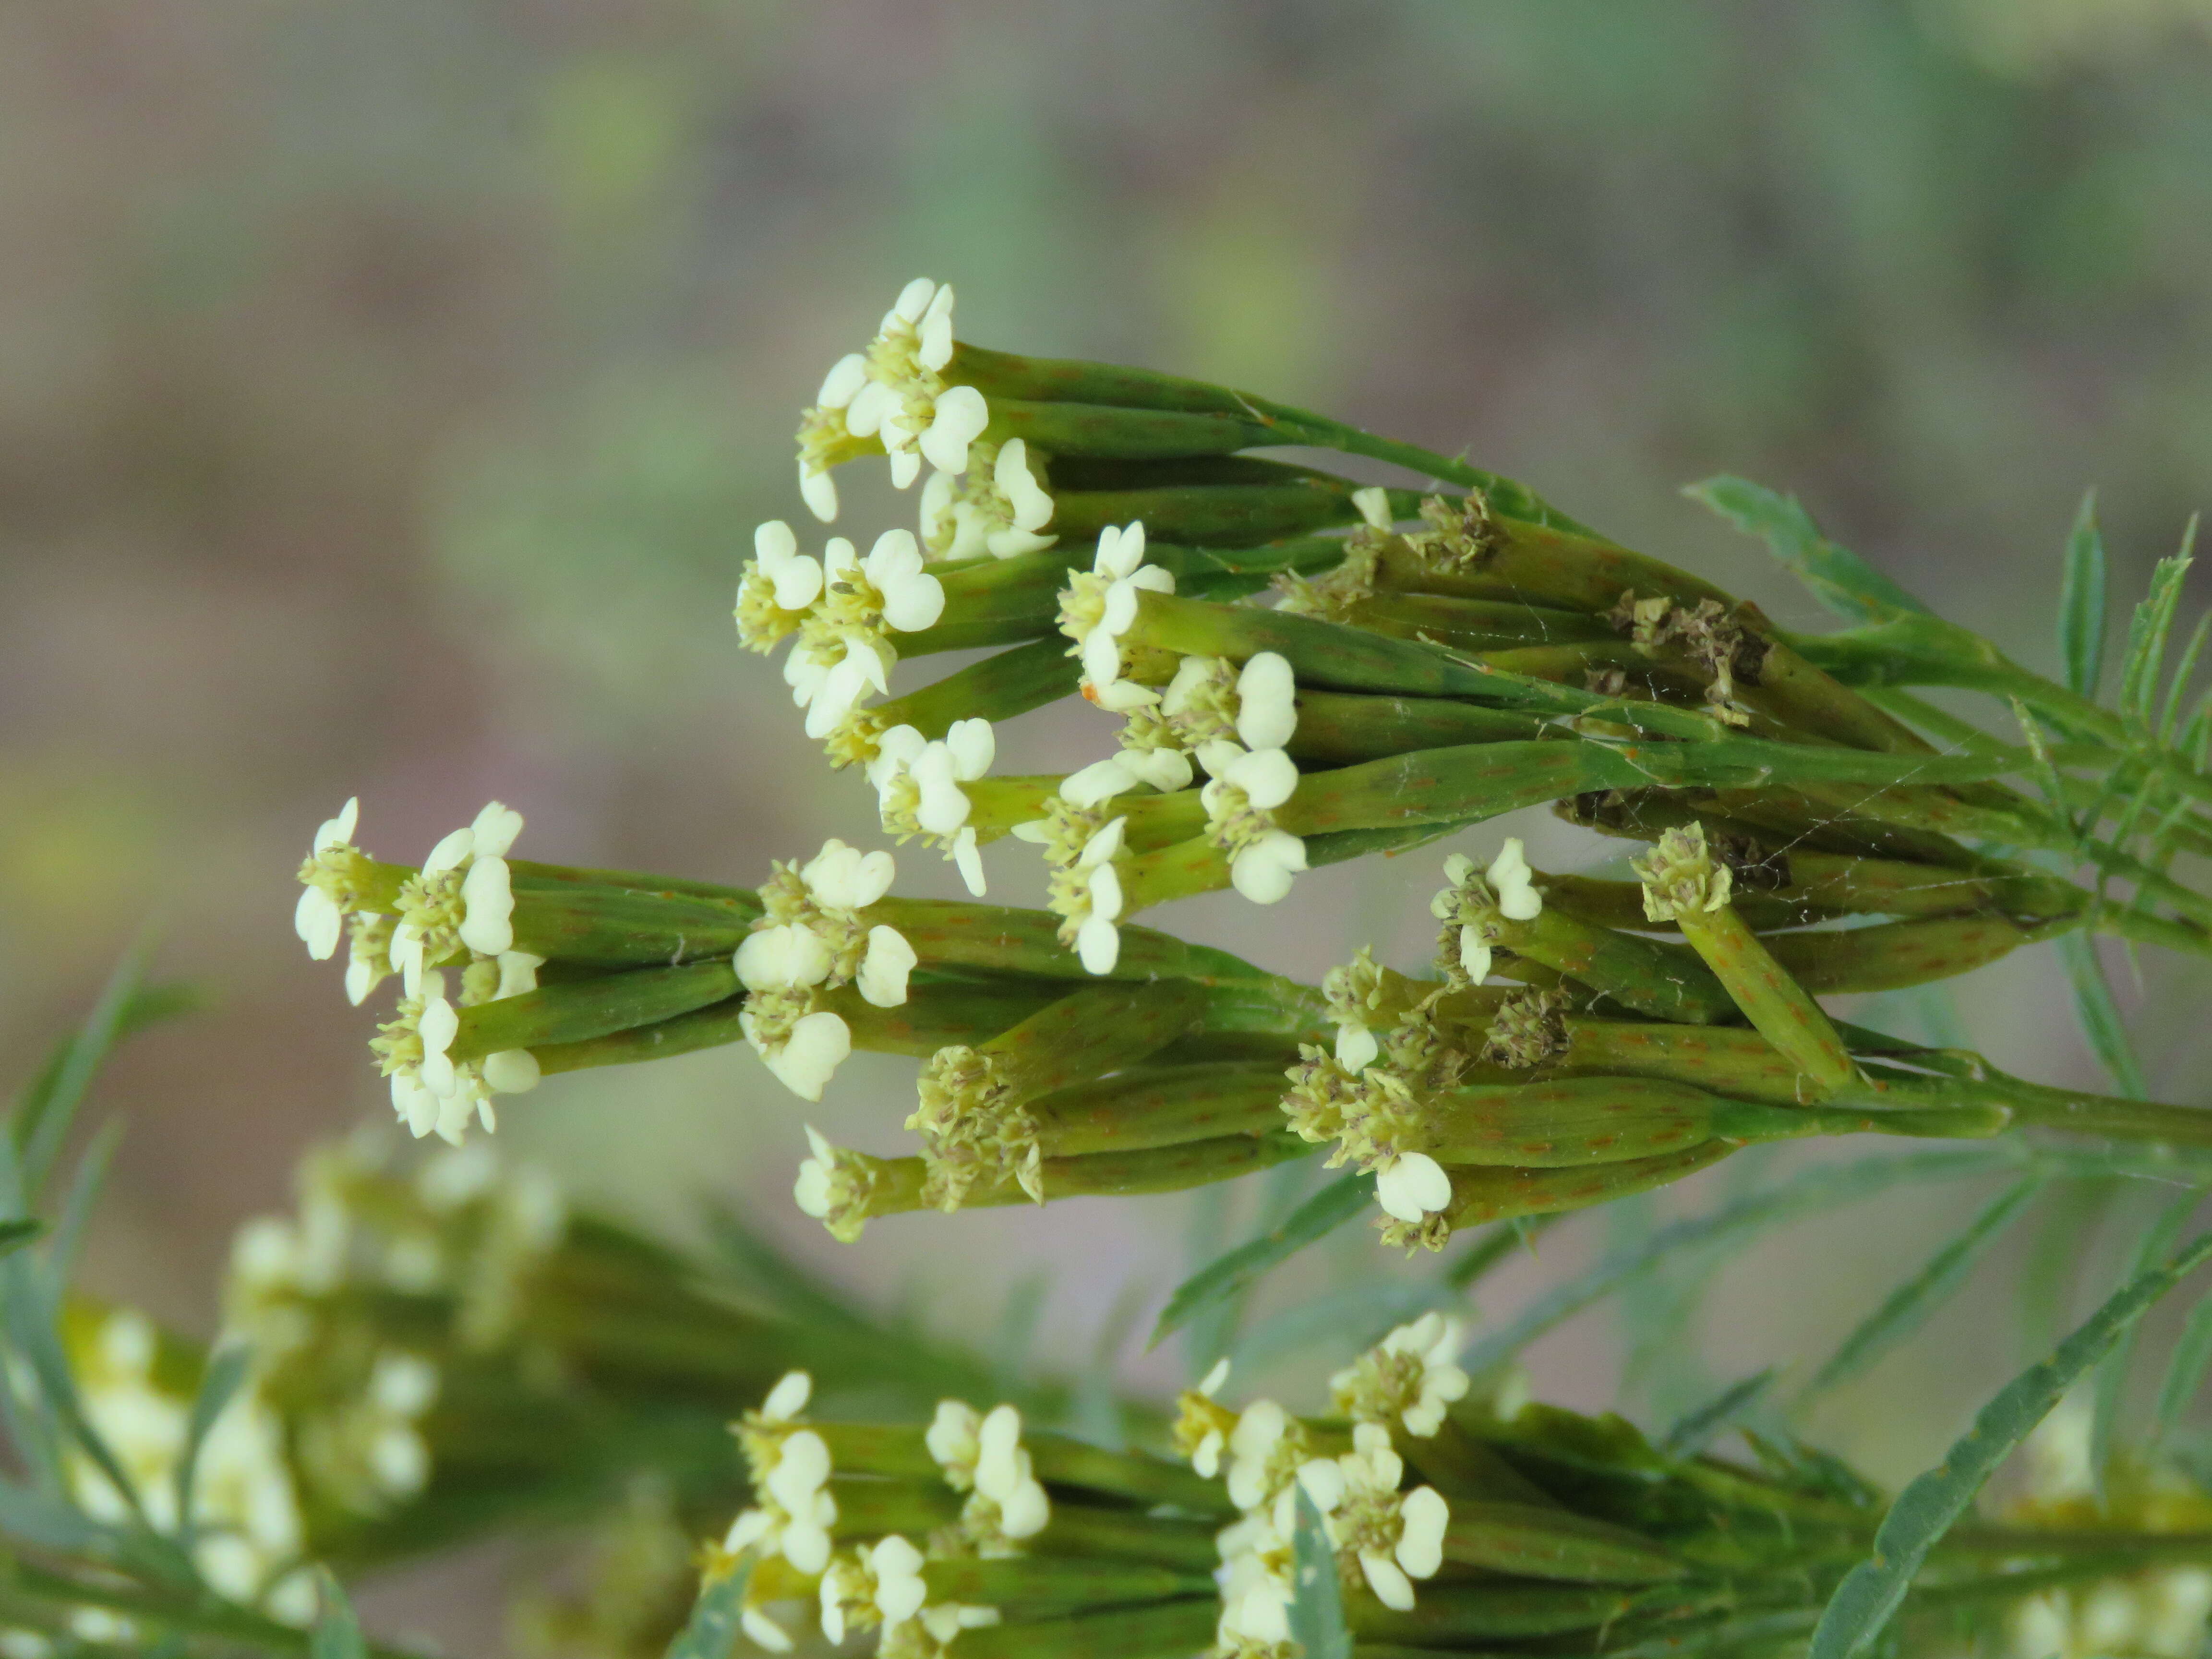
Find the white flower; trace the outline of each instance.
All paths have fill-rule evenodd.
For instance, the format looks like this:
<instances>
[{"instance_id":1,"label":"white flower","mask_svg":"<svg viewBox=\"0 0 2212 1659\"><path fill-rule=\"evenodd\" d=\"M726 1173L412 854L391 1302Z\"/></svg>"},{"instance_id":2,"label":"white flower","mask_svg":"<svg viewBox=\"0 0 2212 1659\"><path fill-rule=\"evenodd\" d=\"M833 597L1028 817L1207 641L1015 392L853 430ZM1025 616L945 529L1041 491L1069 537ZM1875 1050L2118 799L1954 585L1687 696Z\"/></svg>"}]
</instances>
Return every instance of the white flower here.
<instances>
[{"instance_id":1,"label":"white flower","mask_svg":"<svg viewBox=\"0 0 2212 1659\"><path fill-rule=\"evenodd\" d=\"M949 1484L959 1492L973 1489L976 1465L981 1455L981 1415L965 1401L948 1398L939 1402L931 1425L925 1433L925 1444L933 1458L945 1472Z\"/></svg>"},{"instance_id":2,"label":"white flower","mask_svg":"<svg viewBox=\"0 0 2212 1659\"><path fill-rule=\"evenodd\" d=\"M988 720L976 716L954 722L942 740L925 740L913 726L899 726L884 733L867 775L878 791L880 815L885 831L902 836L917 833L946 850L972 895L981 897L987 890L976 831L969 823L974 804L963 787L986 776L995 757L995 733Z\"/></svg>"},{"instance_id":3,"label":"white flower","mask_svg":"<svg viewBox=\"0 0 2212 1659\"><path fill-rule=\"evenodd\" d=\"M1293 876L1308 869L1304 841L1280 830L1269 832L1262 840L1237 854L1231 862L1231 883L1237 892L1254 903L1275 903L1290 892Z\"/></svg>"},{"instance_id":4,"label":"white flower","mask_svg":"<svg viewBox=\"0 0 2212 1659\"><path fill-rule=\"evenodd\" d=\"M1518 837L1509 837L1485 874L1495 896L1500 914L1510 921L1527 921L1535 919L1542 911L1542 898L1531 884L1531 870L1526 860L1522 842Z\"/></svg>"},{"instance_id":5,"label":"white flower","mask_svg":"<svg viewBox=\"0 0 2212 1659\"><path fill-rule=\"evenodd\" d=\"M1024 440L1013 439L1000 447L993 468L993 482L1008 504L1012 517L1012 531L993 533L988 549L995 556L1005 557L1050 544L1052 539L1035 534L1051 520L1055 504L1030 467Z\"/></svg>"},{"instance_id":6,"label":"white flower","mask_svg":"<svg viewBox=\"0 0 2212 1659\"><path fill-rule=\"evenodd\" d=\"M997 1530L1007 1539L1017 1540L1030 1537L1043 1529L1049 1518L1049 1501L1042 1486L1034 1477L1030 1455L1019 1445L1021 1419L1013 1406L1002 1403L983 1417L978 1432L978 1455L974 1479L975 1492L998 1507Z\"/></svg>"},{"instance_id":7,"label":"white flower","mask_svg":"<svg viewBox=\"0 0 2212 1659\"><path fill-rule=\"evenodd\" d=\"M1127 750L1083 768L1063 780L1058 793L1072 805L1079 808L1094 806L1144 784L1162 793L1171 793L1188 786L1194 776L1189 758L1177 750Z\"/></svg>"},{"instance_id":8,"label":"white flower","mask_svg":"<svg viewBox=\"0 0 2212 1659\"><path fill-rule=\"evenodd\" d=\"M1340 1554L1353 1555L1370 1589L1385 1606L1403 1612L1416 1605L1412 1579L1431 1577L1440 1567L1449 1508L1441 1495L1427 1486L1401 1496L1398 1491L1404 1464L1391 1446L1389 1431L1376 1423L1360 1423L1354 1427L1352 1451L1335 1459L1316 1459L1299 1467L1296 1484L1311 1498ZM1287 1489L1276 1499L1276 1529L1289 1536L1295 1521L1295 1492Z\"/></svg>"},{"instance_id":9,"label":"white flower","mask_svg":"<svg viewBox=\"0 0 2212 1659\"><path fill-rule=\"evenodd\" d=\"M1427 1214L1445 1210L1451 1201L1452 1188L1449 1175L1433 1158L1418 1152L1390 1155L1378 1165L1376 1172L1376 1197L1382 1207L1394 1218L1411 1223L1419 1223Z\"/></svg>"},{"instance_id":10,"label":"white flower","mask_svg":"<svg viewBox=\"0 0 2212 1659\"><path fill-rule=\"evenodd\" d=\"M1252 751L1279 750L1295 732L1297 722L1294 675L1287 660L1278 653L1265 651L1250 658L1237 680L1239 706L1237 725L1238 740Z\"/></svg>"},{"instance_id":11,"label":"white flower","mask_svg":"<svg viewBox=\"0 0 2212 1659\"><path fill-rule=\"evenodd\" d=\"M1060 629L1075 641L1091 695L1100 695L1119 680L1121 671L1121 637L1134 622L1139 592L1175 592L1175 579L1168 569L1144 563L1145 534L1141 521L1124 526L1109 526L1100 532L1092 572L1074 576L1060 597Z\"/></svg>"},{"instance_id":12,"label":"white flower","mask_svg":"<svg viewBox=\"0 0 2212 1659\"><path fill-rule=\"evenodd\" d=\"M825 581L822 562L799 552L795 535L787 522L779 520L763 522L754 532L755 558L747 563L739 584L733 615L741 641L749 648L765 652L799 625L821 594Z\"/></svg>"},{"instance_id":13,"label":"white flower","mask_svg":"<svg viewBox=\"0 0 2212 1659\"><path fill-rule=\"evenodd\" d=\"M933 471L922 492L920 515L923 541L933 556L945 561L965 561L984 556L1006 559L1051 546L1057 538L1039 532L1052 517L1055 504L1030 464L1025 443L1018 438L995 448L985 442L972 448L965 477Z\"/></svg>"},{"instance_id":14,"label":"white flower","mask_svg":"<svg viewBox=\"0 0 2212 1659\"><path fill-rule=\"evenodd\" d=\"M295 929L313 960L328 960L336 951L348 908L329 887L310 878L295 906ZM312 842L308 866L319 874L327 864L325 854L351 852L350 840L358 822L358 797L349 798L337 815L319 825Z\"/></svg>"},{"instance_id":15,"label":"white flower","mask_svg":"<svg viewBox=\"0 0 2212 1659\"><path fill-rule=\"evenodd\" d=\"M1400 1422L1409 1435L1424 1438L1434 1436L1443 1425L1447 1407L1467 1395L1470 1379L1455 1361L1467 1338L1465 1320L1433 1310L1391 1331L1376 1346L1330 1379L1332 1396L1340 1411L1356 1421Z\"/></svg>"},{"instance_id":16,"label":"white flower","mask_svg":"<svg viewBox=\"0 0 2212 1659\"><path fill-rule=\"evenodd\" d=\"M935 624L945 605L943 585L926 570L922 556L913 532L902 528L884 532L878 538L865 560L855 560L852 544L841 538L833 539L824 560L828 581L833 585L862 580L874 591L871 609L879 611L885 626L897 632L919 632Z\"/></svg>"},{"instance_id":17,"label":"white flower","mask_svg":"<svg viewBox=\"0 0 2212 1659\"><path fill-rule=\"evenodd\" d=\"M895 654L877 634L851 629L819 648L804 641L793 652L786 672L796 697L808 710L804 729L810 738L823 739L844 724L868 691L886 695ZM802 665L795 679L793 665Z\"/></svg>"},{"instance_id":18,"label":"white flower","mask_svg":"<svg viewBox=\"0 0 2212 1659\"><path fill-rule=\"evenodd\" d=\"M890 853L879 850L865 854L835 837L826 842L820 852L800 869L800 878L815 901L828 909L854 911L873 904L888 891L896 877L895 860Z\"/></svg>"},{"instance_id":19,"label":"white flower","mask_svg":"<svg viewBox=\"0 0 2212 1659\"><path fill-rule=\"evenodd\" d=\"M972 805L959 785L985 777L995 757L995 732L988 719L970 718L954 722L944 739L927 744L910 768L920 794L915 816L924 832L935 836L950 836L967 823Z\"/></svg>"},{"instance_id":20,"label":"white flower","mask_svg":"<svg viewBox=\"0 0 2212 1659\"><path fill-rule=\"evenodd\" d=\"M868 1563L876 1582L875 1605L885 1625L896 1625L919 1613L927 1596L922 1573L925 1559L921 1552L902 1536L892 1534L878 1541L868 1553Z\"/></svg>"},{"instance_id":21,"label":"white flower","mask_svg":"<svg viewBox=\"0 0 2212 1659\"><path fill-rule=\"evenodd\" d=\"M1241 1414L1227 1441L1231 1461L1225 1483L1231 1501L1242 1511L1255 1511L1273 1501L1282 1489L1289 1471L1283 1468L1279 1453L1291 1439L1291 1421L1285 1410L1277 1401L1264 1399L1252 1402Z\"/></svg>"},{"instance_id":22,"label":"white flower","mask_svg":"<svg viewBox=\"0 0 2212 1659\"><path fill-rule=\"evenodd\" d=\"M1119 941L1117 922L1124 902L1115 860L1121 847L1127 818L1116 817L1091 836L1079 857L1073 875L1071 899L1062 914L1074 930L1074 945L1085 971L1097 975L1110 974L1118 961Z\"/></svg>"}]
</instances>

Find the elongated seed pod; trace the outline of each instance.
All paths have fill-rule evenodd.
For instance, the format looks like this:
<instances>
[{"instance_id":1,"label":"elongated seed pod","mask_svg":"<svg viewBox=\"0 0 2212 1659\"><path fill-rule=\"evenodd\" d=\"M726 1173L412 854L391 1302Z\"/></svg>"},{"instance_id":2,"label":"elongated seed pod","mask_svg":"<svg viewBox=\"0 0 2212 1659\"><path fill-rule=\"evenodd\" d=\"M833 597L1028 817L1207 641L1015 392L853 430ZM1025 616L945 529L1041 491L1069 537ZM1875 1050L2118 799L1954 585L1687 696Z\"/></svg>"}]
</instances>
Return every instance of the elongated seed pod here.
<instances>
[{"instance_id":1,"label":"elongated seed pod","mask_svg":"<svg viewBox=\"0 0 2212 1659\"><path fill-rule=\"evenodd\" d=\"M1727 1142L1710 1141L1684 1150L1624 1162L1566 1168L1503 1168L1468 1165L1449 1169L1454 1194L1444 1218L1452 1230L1496 1220L1575 1210L1666 1185L1721 1160L1736 1148Z\"/></svg>"},{"instance_id":2,"label":"elongated seed pod","mask_svg":"<svg viewBox=\"0 0 2212 1659\"><path fill-rule=\"evenodd\" d=\"M1432 1137L1431 1154L1445 1165L1483 1165L1519 1168L1559 1168L1634 1160L1700 1145L1712 1137L1717 1097L1680 1085L1635 1078L1597 1077L1452 1089L1434 1097L1424 1115L1424 1126Z\"/></svg>"}]
</instances>

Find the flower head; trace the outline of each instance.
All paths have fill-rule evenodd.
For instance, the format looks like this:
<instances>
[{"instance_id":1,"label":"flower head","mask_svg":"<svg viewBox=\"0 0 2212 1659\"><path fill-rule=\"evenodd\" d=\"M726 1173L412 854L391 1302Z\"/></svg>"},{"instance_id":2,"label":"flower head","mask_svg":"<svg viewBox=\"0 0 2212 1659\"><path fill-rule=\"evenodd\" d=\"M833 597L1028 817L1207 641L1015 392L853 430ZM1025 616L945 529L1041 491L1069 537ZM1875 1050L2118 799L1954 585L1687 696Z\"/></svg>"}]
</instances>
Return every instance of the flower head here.
<instances>
[{"instance_id":1,"label":"flower head","mask_svg":"<svg viewBox=\"0 0 2212 1659\"><path fill-rule=\"evenodd\" d=\"M1121 666L1121 639L1134 621L1140 591L1172 594L1176 587L1172 572L1145 562L1145 532L1140 521L1123 526L1109 526L1100 533L1092 571L1075 574L1060 597L1060 629L1075 643L1068 654L1080 658L1085 679L1085 696L1097 696L1119 681Z\"/></svg>"},{"instance_id":2,"label":"flower head","mask_svg":"<svg viewBox=\"0 0 2212 1659\"><path fill-rule=\"evenodd\" d=\"M822 562L799 552L795 535L787 523L779 520L762 523L754 532L755 558L745 565L733 613L741 641L747 648L765 653L802 625L821 595L825 579Z\"/></svg>"},{"instance_id":3,"label":"flower head","mask_svg":"<svg viewBox=\"0 0 2212 1659\"><path fill-rule=\"evenodd\" d=\"M1466 1395L1470 1385L1468 1375L1454 1361L1466 1340L1465 1322L1461 1317L1432 1311L1390 1332L1376 1346L1330 1379L1331 1394L1339 1411L1355 1421L1396 1425L1418 1439L1434 1436L1442 1425L1447 1407Z\"/></svg>"},{"instance_id":4,"label":"flower head","mask_svg":"<svg viewBox=\"0 0 2212 1659\"><path fill-rule=\"evenodd\" d=\"M1062 944L1076 950L1085 970L1095 975L1111 974L1119 957L1118 919L1123 908L1122 889L1115 862L1122 848L1126 817L1115 817L1084 839L1072 862L1054 868L1049 886L1048 907L1062 918L1058 937Z\"/></svg>"},{"instance_id":5,"label":"flower head","mask_svg":"<svg viewBox=\"0 0 2212 1659\"><path fill-rule=\"evenodd\" d=\"M1231 855L1231 885L1253 903L1273 903L1288 895L1294 875L1308 867L1304 840L1277 827L1273 811L1287 802L1298 786L1298 768L1280 747L1249 751L1225 739L1210 742L1200 750L1200 761L1213 776L1200 795L1208 814L1207 837Z\"/></svg>"},{"instance_id":6,"label":"flower head","mask_svg":"<svg viewBox=\"0 0 2212 1659\"><path fill-rule=\"evenodd\" d=\"M1416 1600L1412 1580L1431 1577L1440 1567L1449 1506L1431 1486L1400 1493L1404 1464L1392 1447L1389 1431L1376 1422L1362 1422L1354 1426L1352 1451L1334 1459L1316 1459L1298 1468L1296 1484L1312 1499L1338 1552L1340 1570L1363 1577L1380 1601L1396 1611L1411 1609ZM1275 1499L1274 1524L1287 1536L1295 1522L1295 1494L1287 1489Z\"/></svg>"},{"instance_id":7,"label":"flower head","mask_svg":"<svg viewBox=\"0 0 2212 1659\"><path fill-rule=\"evenodd\" d=\"M1057 538L1039 533L1051 520L1055 506L1023 440L1014 439L1000 447L980 441L971 447L969 468L964 476L934 471L925 485L921 500L921 541L933 558L951 562L981 557L1006 558L1051 546Z\"/></svg>"},{"instance_id":8,"label":"flower head","mask_svg":"<svg viewBox=\"0 0 2212 1659\"><path fill-rule=\"evenodd\" d=\"M320 823L311 842L310 854L298 873L304 888L295 907L295 929L314 960L327 960L335 951L346 916L358 907L356 865L364 856L350 842L359 818L358 798L349 798L337 815Z\"/></svg>"}]
</instances>

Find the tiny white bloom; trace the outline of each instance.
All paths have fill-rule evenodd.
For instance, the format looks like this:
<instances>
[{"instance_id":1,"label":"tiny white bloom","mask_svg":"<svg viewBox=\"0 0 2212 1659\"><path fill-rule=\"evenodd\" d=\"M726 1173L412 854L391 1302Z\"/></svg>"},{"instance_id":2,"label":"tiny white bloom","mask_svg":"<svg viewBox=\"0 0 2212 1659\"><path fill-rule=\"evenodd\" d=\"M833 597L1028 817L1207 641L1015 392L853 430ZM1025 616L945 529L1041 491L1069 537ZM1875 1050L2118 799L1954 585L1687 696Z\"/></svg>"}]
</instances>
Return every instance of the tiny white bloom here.
<instances>
[{"instance_id":1,"label":"tiny white bloom","mask_svg":"<svg viewBox=\"0 0 2212 1659\"><path fill-rule=\"evenodd\" d=\"M916 442L922 459L945 472L960 473L968 467L969 445L984 432L990 416L983 394L969 386L951 386L935 398L931 423ZM918 464L902 482L894 477L902 489L918 475ZM899 451L893 451L894 464L904 458Z\"/></svg>"},{"instance_id":2,"label":"tiny white bloom","mask_svg":"<svg viewBox=\"0 0 2212 1659\"><path fill-rule=\"evenodd\" d=\"M824 1088L851 1049L850 1030L841 1017L827 1010L808 1013L797 1022L787 1041L775 1051L761 1055L772 1073L799 1098L817 1103Z\"/></svg>"},{"instance_id":3,"label":"tiny white bloom","mask_svg":"<svg viewBox=\"0 0 2212 1659\"><path fill-rule=\"evenodd\" d=\"M834 837L825 842L820 852L800 869L800 879L817 902L830 909L856 910L872 905L888 891L896 877L895 860L890 853L879 850L866 854Z\"/></svg>"},{"instance_id":4,"label":"tiny white bloom","mask_svg":"<svg viewBox=\"0 0 2212 1659\"><path fill-rule=\"evenodd\" d=\"M786 611L802 611L811 607L821 593L824 581L823 568L818 560L799 553L796 536L787 521L777 520L761 523L753 534L759 576L766 580L776 607Z\"/></svg>"},{"instance_id":5,"label":"tiny white bloom","mask_svg":"<svg viewBox=\"0 0 2212 1659\"><path fill-rule=\"evenodd\" d=\"M1334 1055L1340 1066L1355 1073L1362 1071L1380 1054L1379 1041L1370 1029L1362 1024L1349 1022L1338 1025Z\"/></svg>"},{"instance_id":6,"label":"tiny white bloom","mask_svg":"<svg viewBox=\"0 0 2212 1659\"><path fill-rule=\"evenodd\" d=\"M1294 875L1309 868L1303 839L1280 830L1268 831L1261 840L1235 854L1231 863L1231 882L1237 891L1252 902L1264 904L1277 902L1290 892Z\"/></svg>"}]
</instances>

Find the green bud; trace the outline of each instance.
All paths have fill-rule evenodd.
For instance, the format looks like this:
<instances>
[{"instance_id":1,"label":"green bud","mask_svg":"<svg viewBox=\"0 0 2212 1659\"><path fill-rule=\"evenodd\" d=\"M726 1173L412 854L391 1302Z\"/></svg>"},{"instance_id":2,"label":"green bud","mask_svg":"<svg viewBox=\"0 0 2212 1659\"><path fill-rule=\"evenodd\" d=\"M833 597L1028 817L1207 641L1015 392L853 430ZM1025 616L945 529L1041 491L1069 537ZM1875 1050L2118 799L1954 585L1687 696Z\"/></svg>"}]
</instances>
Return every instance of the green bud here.
<instances>
[{"instance_id":1,"label":"green bud","mask_svg":"<svg viewBox=\"0 0 2212 1659\"><path fill-rule=\"evenodd\" d=\"M1275 1064L1225 1061L1191 1065L1143 1066L1057 1091L1030 1103L1028 1110L1036 1143L1047 1157L1060 1157L1171 1145L1230 1134L1257 1134L1282 1127L1283 1067Z\"/></svg>"},{"instance_id":2,"label":"green bud","mask_svg":"<svg viewBox=\"0 0 2212 1659\"><path fill-rule=\"evenodd\" d=\"M1300 689L1295 699L1298 722L1287 751L1303 764L1340 766L1425 750L1567 736L1534 715L1436 698L1373 696Z\"/></svg>"},{"instance_id":3,"label":"green bud","mask_svg":"<svg viewBox=\"0 0 2212 1659\"><path fill-rule=\"evenodd\" d=\"M1612 632L1601 619L1578 612L1515 602L1453 598L1437 594L1381 592L1347 606L1341 621L1395 638L1431 641L1463 652L1490 652L1536 645L1570 645L1579 641L1614 643Z\"/></svg>"},{"instance_id":4,"label":"green bud","mask_svg":"<svg viewBox=\"0 0 2212 1659\"><path fill-rule=\"evenodd\" d=\"M1444 1559L1463 1565L1525 1577L1562 1580L1589 1584L1646 1584L1683 1577L1687 1569L1669 1551L1637 1532L1560 1510L1509 1502L1453 1502L1444 1541Z\"/></svg>"},{"instance_id":5,"label":"green bud","mask_svg":"<svg viewBox=\"0 0 2212 1659\"><path fill-rule=\"evenodd\" d=\"M1901 921L1865 927L1775 935L1764 942L1778 963L1809 993L1843 994L1905 988L1963 974L1997 960L2020 946L2068 928L2067 921L2030 930L2001 917L1980 916Z\"/></svg>"},{"instance_id":6,"label":"green bud","mask_svg":"<svg viewBox=\"0 0 2212 1659\"><path fill-rule=\"evenodd\" d=\"M921 1104L905 1123L924 1139L933 1202L949 1212L975 1187L1017 1182L1040 1203L1045 1199L1041 1177L1044 1153L1036 1121L1025 1108L1033 1099L1142 1060L1196 1026L1204 1006L1203 991L1185 981L1163 981L1133 985L1111 982L1075 991L981 1046L954 1045L940 1050L924 1066L920 1082Z\"/></svg>"},{"instance_id":7,"label":"green bud","mask_svg":"<svg viewBox=\"0 0 2212 1659\"><path fill-rule=\"evenodd\" d=\"M513 948L551 962L617 966L651 963L677 964L698 957L730 956L762 913L757 898L714 899L676 892L652 893L629 888L534 880L518 875L514 878Z\"/></svg>"},{"instance_id":8,"label":"green bud","mask_svg":"<svg viewBox=\"0 0 2212 1659\"><path fill-rule=\"evenodd\" d=\"M1267 426L1235 416L1118 408L1111 405L991 398L985 440L1000 444L1019 438L1032 450L1056 457L1081 456L1115 460L1136 460L1222 454L1281 441Z\"/></svg>"},{"instance_id":9,"label":"green bud","mask_svg":"<svg viewBox=\"0 0 2212 1659\"><path fill-rule=\"evenodd\" d=\"M1753 1027L1804 1074L1814 1098L1832 1095L1853 1083L1856 1072L1839 1035L1810 994L1774 957L1729 903L1733 877L1728 866L1712 856L1701 825L1666 831L1654 851L1633 866L1644 884L1646 912L1654 921L1672 921L1743 1011Z\"/></svg>"},{"instance_id":10,"label":"green bud","mask_svg":"<svg viewBox=\"0 0 2212 1659\"><path fill-rule=\"evenodd\" d=\"M1449 1209L1421 1224L1391 1223L1382 1230L1386 1243L1439 1249L1455 1230L1493 1221L1577 1210L1666 1185L1712 1164L1737 1149L1731 1144L1714 1139L1684 1150L1620 1162L1570 1167L1503 1167L1462 1165L1448 1168L1454 1194Z\"/></svg>"},{"instance_id":11,"label":"green bud","mask_svg":"<svg viewBox=\"0 0 2212 1659\"><path fill-rule=\"evenodd\" d=\"M637 969L557 984L458 1010L458 1031L446 1052L456 1061L477 1059L496 1052L574 1043L639 1027L646 1027L738 996L742 989L726 958L680 967Z\"/></svg>"}]
</instances>

